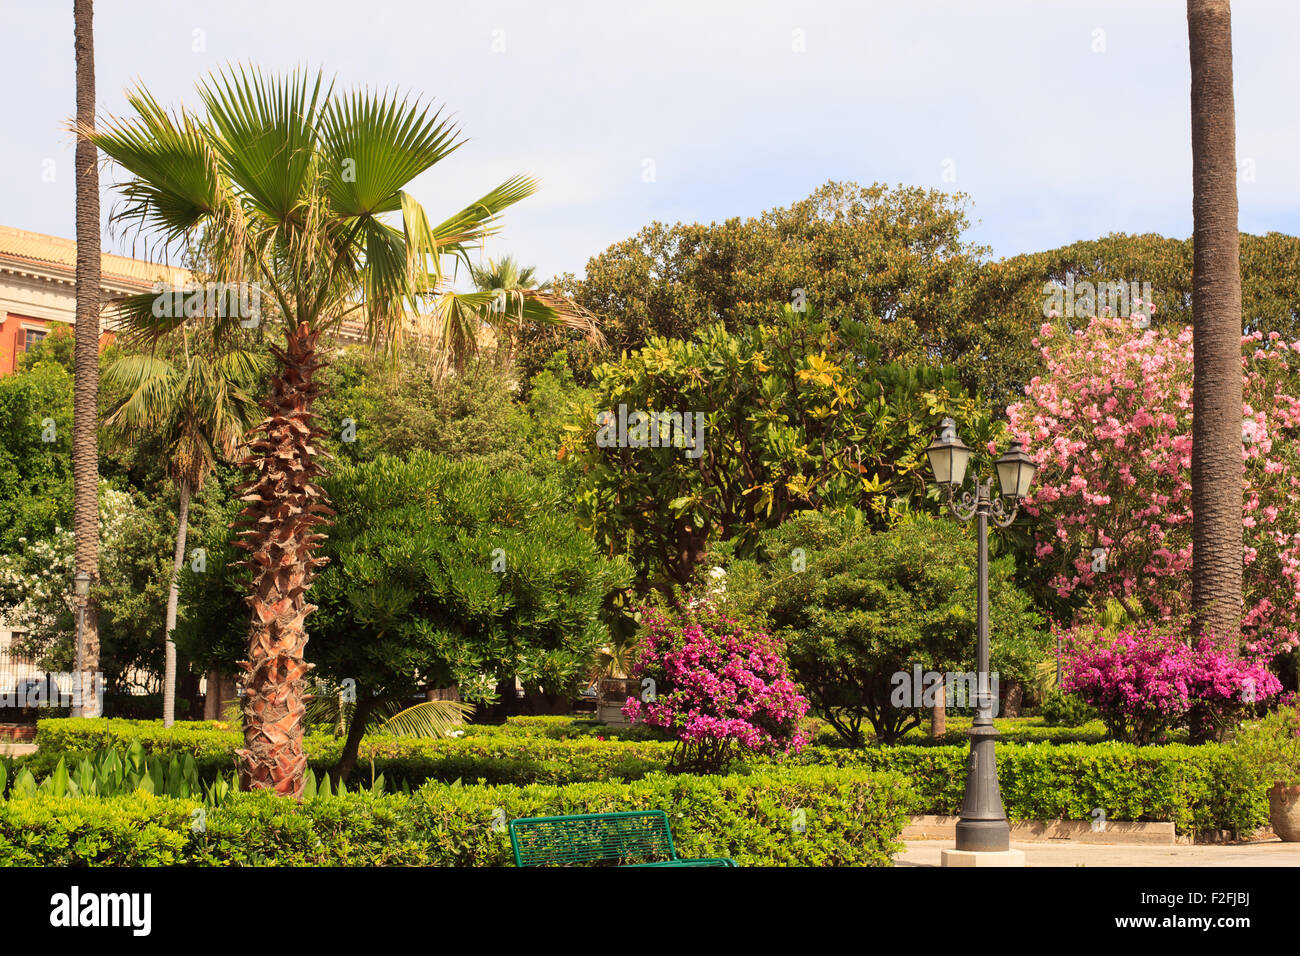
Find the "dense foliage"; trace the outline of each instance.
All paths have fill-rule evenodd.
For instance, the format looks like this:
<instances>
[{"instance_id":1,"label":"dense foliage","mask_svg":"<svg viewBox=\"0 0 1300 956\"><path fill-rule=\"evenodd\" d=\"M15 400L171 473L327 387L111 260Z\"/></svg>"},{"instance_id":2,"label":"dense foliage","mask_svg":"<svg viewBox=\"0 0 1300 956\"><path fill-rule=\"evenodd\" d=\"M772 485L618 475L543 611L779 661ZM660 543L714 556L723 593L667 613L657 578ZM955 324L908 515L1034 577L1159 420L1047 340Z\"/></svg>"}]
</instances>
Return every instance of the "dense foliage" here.
<instances>
[{"instance_id":1,"label":"dense foliage","mask_svg":"<svg viewBox=\"0 0 1300 956\"><path fill-rule=\"evenodd\" d=\"M974 438L987 441L996 431L980 403L967 399L951 375L933 367L913 367L884 361L865 324L846 322L836 325L788 308L736 335L713 325L684 340L653 339L643 348L597 370L594 401L569 425L564 454L575 458L584 475L579 507L602 546L627 551L644 582L689 582L711 543L730 539L743 554L761 533L802 510L862 510L876 526L885 526L926 493L924 449L942 416L960 415ZM663 413L679 415L690 432L680 436L662 420Z\"/></svg>"},{"instance_id":2,"label":"dense foliage","mask_svg":"<svg viewBox=\"0 0 1300 956\"><path fill-rule=\"evenodd\" d=\"M153 866L160 865L506 866L512 863L510 840L502 821L520 817L656 809L670 813L675 847L681 857L733 857L741 866L888 866L907 815L909 793L896 775L808 766L746 776L654 776L629 784L595 782L559 787L429 785L412 794L315 796L298 803L259 793L235 794L206 810L197 801L142 795L104 799L38 797L0 801L0 856L10 865L76 866L97 865ZM807 826L797 829L791 825L799 811Z\"/></svg>"},{"instance_id":3,"label":"dense foliage","mask_svg":"<svg viewBox=\"0 0 1300 956\"><path fill-rule=\"evenodd\" d=\"M918 687L910 706L900 707L892 698L895 674L911 676L918 665L923 672L965 672L974 671L976 624L975 544L967 530L953 521L920 517L879 533L851 520L809 512L763 535L759 559L733 563L727 579L727 603L741 611L764 615L776 635L787 643L792 670L821 715L850 743L862 744L862 721L869 722L879 739L890 743L922 720L921 691ZM1013 582L1014 564L1008 556L990 561L990 624L993 635L991 664L1001 683L1024 678L1046 652L1042 622L1027 595Z\"/></svg>"}]
</instances>

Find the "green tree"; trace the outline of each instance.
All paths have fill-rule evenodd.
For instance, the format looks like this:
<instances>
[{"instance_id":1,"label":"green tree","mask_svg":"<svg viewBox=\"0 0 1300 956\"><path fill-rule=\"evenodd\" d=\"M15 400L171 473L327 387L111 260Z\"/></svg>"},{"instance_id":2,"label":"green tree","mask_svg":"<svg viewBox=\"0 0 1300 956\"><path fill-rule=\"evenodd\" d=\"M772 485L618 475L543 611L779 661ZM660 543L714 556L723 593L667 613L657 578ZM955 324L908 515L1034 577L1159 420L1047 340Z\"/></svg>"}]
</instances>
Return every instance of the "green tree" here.
<instances>
[{"instance_id":1,"label":"green tree","mask_svg":"<svg viewBox=\"0 0 1300 956\"><path fill-rule=\"evenodd\" d=\"M73 406L71 374L63 366L44 361L23 372L0 378L0 420L7 424L0 432L0 553L13 553L20 548L19 539L40 540L52 534L56 526L71 527L72 480L71 459Z\"/></svg>"},{"instance_id":2,"label":"green tree","mask_svg":"<svg viewBox=\"0 0 1300 956\"><path fill-rule=\"evenodd\" d=\"M729 563L725 592L727 604L740 613L762 616L787 646L791 668L820 714L854 747L863 744L862 723L868 721L881 741L891 743L922 721L922 688L912 687L914 697L902 707L894 697L899 674L911 681L914 667L947 674L973 670L977 626L974 542L965 527L947 519L915 516L888 530L873 532L861 521L809 512L763 534L756 557ZM993 636L991 665L1001 681L1026 678L1045 652L1046 634L1030 599L1014 582L1014 563L1008 555L989 562L990 624Z\"/></svg>"},{"instance_id":3,"label":"green tree","mask_svg":"<svg viewBox=\"0 0 1300 956\"><path fill-rule=\"evenodd\" d=\"M262 370L260 354L241 348L229 348L216 355L205 355L200 341L191 342L188 330L182 329L180 353L173 361L160 355L123 355L106 368L104 386L120 395L108 412L103 424L120 442L131 444L152 436L162 441L166 467L179 495L176 536L166 613L163 700L163 726L172 727L175 712L176 648L171 636L176 627L179 571L184 562L191 496L201 488L219 459L232 459L246 432L256 420L257 407L250 391L258 384Z\"/></svg>"},{"instance_id":4,"label":"green tree","mask_svg":"<svg viewBox=\"0 0 1300 956\"><path fill-rule=\"evenodd\" d=\"M471 461L455 462L417 450L405 461L389 457L339 468L325 483L340 513L324 552L331 562L312 588L319 607L313 631L312 658L318 675L336 688L351 680L357 703L339 770L346 777L371 714L388 702L403 701L426 689L456 686L466 701L490 701L503 681L513 688L516 677L535 698L565 705L591 668L597 649L608 640L607 618L615 595L628 584L629 572L623 561L604 559L568 511L563 490L557 483ZM187 586L201 588L211 597L202 626L185 630L187 641L206 642L220 654L239 653L221 613L239 591L237 570L223 564L219 548L206 576L186 572Z\"/></svg>"},{"instance_id":5,"label":"green tree","mask_svg":"<svg viewBox=\"0 0 1300 956\"><path fill-rule=\"evenodd\" d=\"M612 356L641 347L652 337L683 338L717 322L733 333L768 320L784 306L815 307L831 320L852 319L867 325L887 359L960 358L946 351L967 280L986 251L964 240L966 196L916 188L829 182L802 201L747 219L735 218L711 225L655 222L630 239L616 244L588 262L584 279L562 276L557 287L599 317ZM556 333L544 332L553 351ZM997 314L979 320L999 322Z\"/></svg>"},{"instance_id":6,"label":"green tree","mask_svg":"<svg viewBox=\"0 0 1300 956\"><path fill-rule=\"evenodd\" d=\"M761 529L777 526L799 510L862 510L876 527L884 527L926 496L924 449L943 415L959 417L976 443L996 437L995 426L948 371L884 361L867 325L846 320L834 327L811 312L799 313L787 306L770 324L754 325L734 334L715 324L686 341L655 338L618 362L597 368L593 403L575 411L563 452L582 474L578 506L603 548L628 552L645 585L685 584L692 578L711 542L733 539L741 555L754 544Z\"/></svg>"}]
</instances>

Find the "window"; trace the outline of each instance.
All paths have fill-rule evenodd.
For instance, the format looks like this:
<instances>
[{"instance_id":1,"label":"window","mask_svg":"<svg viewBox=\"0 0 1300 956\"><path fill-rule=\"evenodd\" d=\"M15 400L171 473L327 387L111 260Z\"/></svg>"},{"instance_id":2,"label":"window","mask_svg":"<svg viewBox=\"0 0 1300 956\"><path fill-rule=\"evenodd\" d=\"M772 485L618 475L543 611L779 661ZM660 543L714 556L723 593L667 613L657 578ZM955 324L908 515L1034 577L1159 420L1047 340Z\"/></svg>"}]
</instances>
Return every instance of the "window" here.
<instances>
[{"instance_id":1,"label":"window","mask_svg":"<svg viewBox=\"0 0 1300 956\"><path fill-rule=\"evenodd\" d=\"M24 331L25 336L24 351L30 351L47 335L47 331L39 329L25 328Z\"/></svg>"}]
</instances>

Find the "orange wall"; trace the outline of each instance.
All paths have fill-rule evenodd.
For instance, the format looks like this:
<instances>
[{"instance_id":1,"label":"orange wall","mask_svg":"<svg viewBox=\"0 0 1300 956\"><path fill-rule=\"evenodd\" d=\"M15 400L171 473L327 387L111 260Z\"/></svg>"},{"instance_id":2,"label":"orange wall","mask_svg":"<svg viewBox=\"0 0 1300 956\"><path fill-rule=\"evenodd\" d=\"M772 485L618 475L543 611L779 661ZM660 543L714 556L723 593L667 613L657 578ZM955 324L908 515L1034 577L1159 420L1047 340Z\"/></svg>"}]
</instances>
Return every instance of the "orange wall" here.
<instances>
[{"instance_id":1,"label":"orange wall","mask_svg":"<svg viewBox=\"0 0 1300 956\"><path fill-rule=\"evenodd\" d=\"M24 316L9 312L0 328L0 375L12 374L17 368L17 363L24 350L25 333L24 325L48 329L55 325L64 324Z\"/></svg>"}]
</instances>

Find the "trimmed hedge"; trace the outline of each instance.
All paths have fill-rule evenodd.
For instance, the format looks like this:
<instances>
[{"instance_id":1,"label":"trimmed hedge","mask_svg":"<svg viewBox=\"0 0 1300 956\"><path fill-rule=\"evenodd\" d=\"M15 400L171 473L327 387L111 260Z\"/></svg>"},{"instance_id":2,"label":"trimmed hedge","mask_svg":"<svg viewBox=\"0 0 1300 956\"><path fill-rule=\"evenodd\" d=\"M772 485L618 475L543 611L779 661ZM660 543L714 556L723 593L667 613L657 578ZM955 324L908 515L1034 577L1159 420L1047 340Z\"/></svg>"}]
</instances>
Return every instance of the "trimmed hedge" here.
<instances>
[{"instance_id":1,"label":"trimmed hedge","mask_svg":"<svg viewBox=\"0 0 1300 956\"><path fill-rule=\"evenodd\" d=\"M1248 833L1268 822L1267 790L1250 782L1231 748L1218 745L1139 746L1112 742L1099 744L1038 744L998 746L997 759L1001 792L1007 816L1012 820L1092 819L1092 810L1100 807L1111 821L1173 821L1178 831L1188 833L1222 829ZM896 746L858 749L814 748L806 756L815 763L898 772L908 779L917 795L917 813L957 815L963 798L968 746Z\"/></svg>"},{"instance_id":2,"label":"trimmed hedge","mask_svg":"<svg viewBox=\"0 0 1300 956\"><path fill-rule=\"evenodd\" d=\"M453 739L397 738L389 736L370 736L361 743L352 781L366 784L381 773L390 784L417 786L428 780L503 785L552 784L637 779L665 767L674 744L650 741L613 742L584 737L570 740L510 734L485 734ZM128 721L93 719L52 719L39 722L36 739L38 752L21 760L38 778L51 771L61 755L73 759L110 746L122 750L138 740L148 754L193 755L201 778L207 779L234 766L234 750L243 744L239 732L214 729L209 722L176 722L172 729L163 729L159 721ZM344 744L337 737L314 735L303 740L310 767L320 776L336 763Z\"/></svg>"},{"instance_id":3,"label":"trimmed hedge","mask_svg":"<svg viewBox=\"0 0 1300 956\"><path fill-rule=\"evenodd\" d=\"M1102 808L1110 820L1172 821L1182 834L1222 829L1249 833L1267 821L1266 789L1249 781L1229 748L1216 744L1139 746L1114 742L1023 744L1001 741L997 751L1003 800L1009 817L1016 820L1057 819L1091 820L1094 808ZM418 786L425 781L518 785L637 780L665 767L673 745L665 742L550 738L569 718L516 718L497 731L448 740L372 737L363 741L352 783L368 786L372 771L392 785ZM20 759L40 778L64 754L87 753L102 745L123 748L137 738L149 753L193 753L202 778L231 768L239 734L212 729L210 723L178 724L168 732L157 722L50 719L38 723L39 754ZM918 796L917 813L957 814L963 795L968 747L963 743L858 748L810 746L792 762L803 765L852 767L902 773ZM342 744L334 737L309 737L306 742L309 762L318 775L333 766Z\"/></svg>"},{"instance_id":4,"label":"trimmed hedge","mask_svg":"<svg viewBox=\"0 0 1300 956\"><path fill-rule=\"evenodd\" d=\"M680 857L728 856L747 866L888 866L901 845L897 840L909 812L910 794L901 776L827 767L790 767L757 774L716 777L653 775L631 784L595 783L555 787L466 787L432 784L410 794L353 794L295 802L263 793L236 794L206 812L204 833L191 832L196 801L161 798L142 793L109 799L41 797L0 802L0 865L84 866L223 865L399 865L500 866L513 864L508 834L495 824L501 810L507 817L660 809L667 810ZM794 830L795 811L802 811L806 832Z\"/></svg>"}]
</instances>

